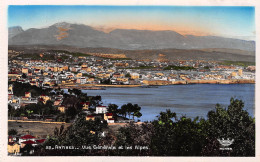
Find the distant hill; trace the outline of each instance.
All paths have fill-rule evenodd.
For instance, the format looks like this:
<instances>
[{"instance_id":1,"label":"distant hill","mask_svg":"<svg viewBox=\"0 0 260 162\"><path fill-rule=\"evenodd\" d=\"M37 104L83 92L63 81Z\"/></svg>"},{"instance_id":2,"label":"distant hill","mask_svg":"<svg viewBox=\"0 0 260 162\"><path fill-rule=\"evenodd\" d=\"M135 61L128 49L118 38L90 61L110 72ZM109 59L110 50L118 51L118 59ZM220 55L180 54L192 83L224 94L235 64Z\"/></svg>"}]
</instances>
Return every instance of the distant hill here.
<instances>
[{"instance_id":1,"label":"distant hill","mask_svg":"<svg viewBox=\"0 0 260 162\"><path fill-rule=\"evenodd\" d=\"M37 54L48 51L57 50L72 52L78 52L88 54L96 53L103 54L124 54L128 58L139 60L157 60L161 58L160 56L165 56L162 58L170 61L177 60L199 60L222 61L238 61L255 62L255 52L251 51L238 50L234 49L176 49L169 49L137 50L126 50L111 48L81 48L62 45L9 45L9 49L17 51L24 51L29 54Z\"/></svg>"},{"instance_id":2,"label":"distant hill","mask_svg":"<svg viewBox=\"0 0 260 162\"><path fill-rule=\"evenodd\" d=\"M8 30L8 38L11 38L25 31L21 28L23 27L17 26L13 26L15 27L10 27Z\"/></svg>"},{"instance_id":3,"label":"distant hill","mask_svg":"<svg viewBox=\"0 0 260 162\"><path fill-rule=\"evenodd\" d=\"M227 38L212 36L191 36L193 35L184 36L174 31L160 31L138 30L117 29L107 33L97 30L89 26L80 24L71 24L65 22L61 23L57 23L46 28L37 29L33 28L23 31L21 27L15 27L9 28L9 45L64 45L82 48L92 47L93 48L111 48L127 50L147 50L156 49L154 50L163 49L209 49L232 49L248 51L255 51L255 42L236 39Z\"/></svg>"}]
</instances>

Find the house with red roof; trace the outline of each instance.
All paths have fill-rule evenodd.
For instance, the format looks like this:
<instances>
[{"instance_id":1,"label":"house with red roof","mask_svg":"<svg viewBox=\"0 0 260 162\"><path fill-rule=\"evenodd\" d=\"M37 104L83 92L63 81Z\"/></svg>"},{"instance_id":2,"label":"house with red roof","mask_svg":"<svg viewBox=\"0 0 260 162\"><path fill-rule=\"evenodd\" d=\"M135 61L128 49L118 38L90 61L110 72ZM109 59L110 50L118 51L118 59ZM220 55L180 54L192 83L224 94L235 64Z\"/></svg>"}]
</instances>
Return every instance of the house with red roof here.
<instances>
[{"instance_id":1,"label":"house with red roof","mask_svg":"<svg viewBox=\"0 0 260 162\"><path fill-rule=\"evenodd\" d=\"M109 118L107 121L107 123L114 123L116 121L112 118Z\"/></svg>"},{"instance_id":2,"label":"house with red roof","mask_svg":"<svg viewBox=\"0 0 260 162\"><path fill-rule=\"evenodd\" d=\"M104 120L107 120L113 118L113 114L111 113L105 113L104 116Z\"/></svg>"},{"instance_id":3,"label":"house with red roof","mask_svg":"<svg viewBox=\"0 0 260 162\"><path fill-rule=\"evenodd\" d=\"M21 148L23 148L28 144L34 146L38 145L37 144L35 141L29 140L27 141L21 142Z\"/></svg>"},{"instance_id":4,"label":"house with red roof","mask_svg":"<svg viewBox=\"0 0 260 162\"><path fill-rule=\"evenodd\" d=\"M93 115L87 115L86 118L86 120L95 120L95 116Z\"/></svg>"},{"instance_id":5,"label":"house with red roof","mask_svg":"<svg viewBox=\"0 0 260 162\"><path fill-rule=\"evenodd\" d=\"M54 102L54 106L57 106L61 104L62 100L60 99L56 99Z\"/></svg>"},{"instance_id":6,"label":"house with red roof","mask_svg":"<svg viewBox=\"0 0 260 162\"><path fill-rule=\"evenodd\" d=\"M23 142L31 140L31 141L35 141L35 137L31 135L25 135L21 137L20 136L19 143L20 144Z\"/></svg>"}]
</instances>

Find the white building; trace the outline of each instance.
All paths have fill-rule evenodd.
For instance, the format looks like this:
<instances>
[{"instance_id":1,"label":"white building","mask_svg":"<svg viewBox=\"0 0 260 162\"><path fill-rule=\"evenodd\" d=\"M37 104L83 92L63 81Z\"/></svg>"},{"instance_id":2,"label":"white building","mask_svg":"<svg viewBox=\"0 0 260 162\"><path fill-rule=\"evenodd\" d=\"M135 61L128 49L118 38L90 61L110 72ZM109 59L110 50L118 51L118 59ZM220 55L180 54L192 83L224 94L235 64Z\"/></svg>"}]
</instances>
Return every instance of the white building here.
<instances>
[{"instance_id":1,"label":"white building","mask_svg":"<svg viewBox=\"0 0 260 162\"><path fill-rule=\"evenodd\" d=\"M107 118L107 123L114 123L114 119L113 118L109 118L108 120Z\"/></svg>"},{"instance_id":2,"label":"white building","mask_svg":"<svg viewBox=\"0 0 260 162\"><path fill-rule=\"evenodd\" d=\"M107 107L105 106L97 106L96 109L96 114L103 114L107 112Z\"/></svg>"},{"instance_id":3,"label":"white building","mask_svg":"<svg viewBox=\"0 0 260 162\"><path fill-rule=\"evenodd\" d=\"M86 84L86 80L87 81L85 77L81 77L80 80L80 84Z\"/></svg>"}]
</instances>

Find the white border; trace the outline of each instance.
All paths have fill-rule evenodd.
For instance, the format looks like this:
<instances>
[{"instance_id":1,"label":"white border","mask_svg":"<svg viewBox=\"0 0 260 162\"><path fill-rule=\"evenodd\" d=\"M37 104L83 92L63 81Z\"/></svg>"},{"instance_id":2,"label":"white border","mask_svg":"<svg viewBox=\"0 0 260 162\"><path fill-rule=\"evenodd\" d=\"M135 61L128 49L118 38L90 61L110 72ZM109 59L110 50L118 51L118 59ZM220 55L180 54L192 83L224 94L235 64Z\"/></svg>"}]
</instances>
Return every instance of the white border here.
<instances>
[{"instance_id":1,"label":"white border","mask_svg":"<svg viewBox=\"0 0 260 162\"><path fill-rule=\"evenodd\" d=\"M229 161L235 161L239 162L250 161L260 161L259 139L256 138L256 157L251 158L237 157L168 157L109 157L105 156L101 157L43 157L13 157L7 156L7 87L7 73L8 61L7 63L8 44L7 11L8 5L138 5L159 5L163 6L168 5L201 6L255 6L256 16L255 14L256 28L256 52L257 68L258 68L260 57L259 31L260 27L259 20L260 22L260 1L254 0L94 0L64 0L60 1L46 0L0 0L0 43L0 74L2 74L0 81L1 92L0 101L0 128L1 132L0 137L0 161L8 162L15 161L23 162L34 161L60 161L64 162L71 161L107 161L105 162L114 161L174 161L172 160L180 161ZM259 129L259 112L260 100L256 100L260 95L260 91L259 80L260 82L259 70L257 69L256 74L256 98L255 96L256 103L255 107L256 127L256 137L260 136Z\"/></svg>"}]
</instances>

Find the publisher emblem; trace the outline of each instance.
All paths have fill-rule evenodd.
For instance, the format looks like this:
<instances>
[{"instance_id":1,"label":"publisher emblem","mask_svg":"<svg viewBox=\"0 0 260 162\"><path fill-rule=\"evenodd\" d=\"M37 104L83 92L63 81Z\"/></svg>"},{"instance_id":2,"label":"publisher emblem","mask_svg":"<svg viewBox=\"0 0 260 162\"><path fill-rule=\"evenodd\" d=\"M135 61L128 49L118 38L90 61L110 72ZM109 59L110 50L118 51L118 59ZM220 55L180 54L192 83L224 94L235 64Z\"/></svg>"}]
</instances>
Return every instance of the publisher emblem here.
<instances>
[{"instance_id":1,"label":"publisher emblem","mask_svg":"<svg viewBox=\"0 0 260 162\"><path fill-rule=\"evenodd\" d=\"M223 137L222 139L217 139L221 145L222 147L221 146L220 150L232 150L232 148L227 147L230 146L232 143L233 145L234 139L230 140L228 137L226 141Z\"/></svg>"}]
</instances>

